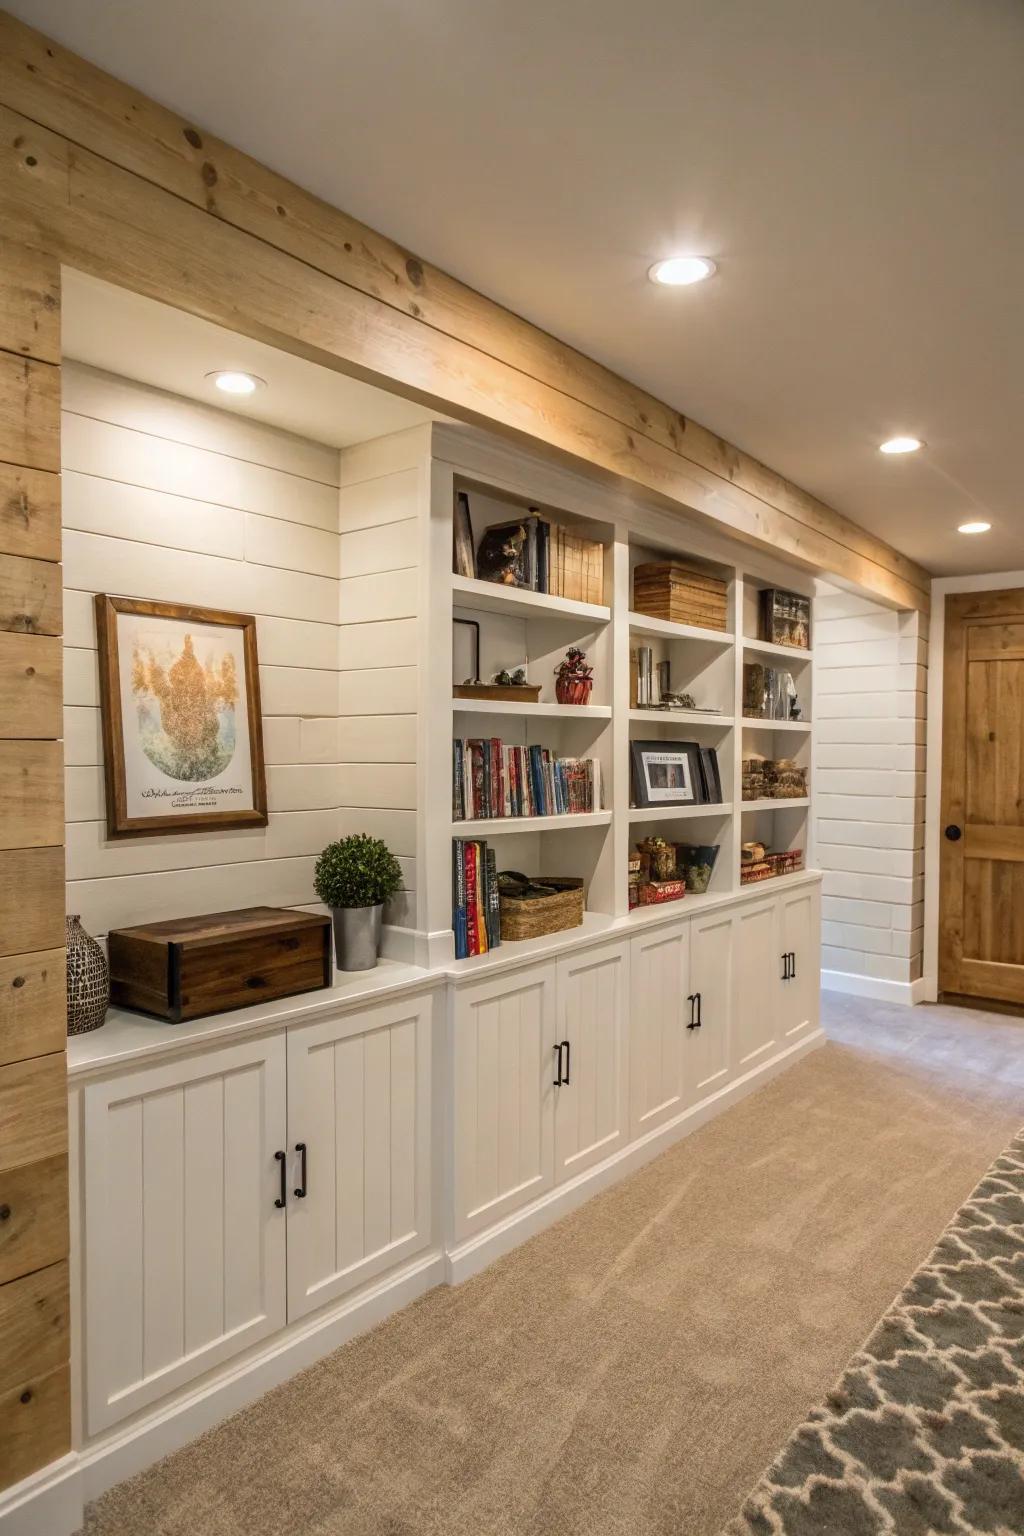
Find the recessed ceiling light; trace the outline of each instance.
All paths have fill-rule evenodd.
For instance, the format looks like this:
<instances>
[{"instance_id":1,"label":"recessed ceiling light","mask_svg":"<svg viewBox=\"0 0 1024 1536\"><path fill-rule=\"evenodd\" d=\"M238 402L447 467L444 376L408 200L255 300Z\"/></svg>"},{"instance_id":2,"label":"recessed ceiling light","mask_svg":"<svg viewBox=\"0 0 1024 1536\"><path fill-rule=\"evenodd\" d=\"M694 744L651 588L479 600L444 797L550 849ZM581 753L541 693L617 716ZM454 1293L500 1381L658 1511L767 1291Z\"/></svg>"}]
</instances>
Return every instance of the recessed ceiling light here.
<instances>
[{"instance_id":1,"label":"recessed ceiling light","mask_svg":"<svg viewBox=\"0 0 1024 1536\"><path fill-rule=\"evenodd\" d=\"M980 534L989 531L992 525L989 522L981 520L969 521L959 525L958 532L962 534Z\"/></svg>"},{"instance_id":2,"label":"recessed ceiling light","mask_svg":"<svg viewBox=\"0 0 1024 1536\"><path fill-rule=\"evenodd\" d=\"M912 453L921 449L924 445L923 441L911 436L897 436L880 443L879 450L883 453L893 455Z\"/></svg>"},{"instance_id":3,"label":"recessed ceiling light","mask_svg":"<svg viewBox=\"0 0 1024 1536\"><path fill-rule=\"evenodd\" d=\"M716 270L716 264L708 258L699 256L679 256L659 261L651 266L648 274L651 281L660 285L677 286L691 285L709 278Z\"/></svg>"},{"instance_id":4,"label":"recessed ceiling light","mask_svg":"<svg viewBox=\"0 0 1024 1536\"><path fill-rule=\"evenodd\" d=\"M226 393L236 395L249 395L265 385L265 381L254 375L234 370L218 370L205 375L212 380L217 388Z\"/></svg>"}]
</instances>

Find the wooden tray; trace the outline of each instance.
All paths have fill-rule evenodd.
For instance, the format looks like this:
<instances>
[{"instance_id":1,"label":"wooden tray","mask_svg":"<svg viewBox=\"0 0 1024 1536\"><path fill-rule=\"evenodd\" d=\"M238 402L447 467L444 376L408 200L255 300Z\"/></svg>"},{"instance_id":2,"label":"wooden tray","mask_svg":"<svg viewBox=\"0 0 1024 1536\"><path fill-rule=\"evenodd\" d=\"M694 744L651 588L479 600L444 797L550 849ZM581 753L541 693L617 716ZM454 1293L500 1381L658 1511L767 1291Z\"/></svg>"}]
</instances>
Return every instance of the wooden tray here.
<instances>
[{"instance_id":1,"label":"wooden tray","mask_svg":"<svg viewBox=\"0 0 1024 1536\"><path fill-rule=\"evenodd\" d=\"M538 703L542 685L512 685L464 684L453 686L453 699L473 699L515 703Z\"/></svg>"}]
</instances>

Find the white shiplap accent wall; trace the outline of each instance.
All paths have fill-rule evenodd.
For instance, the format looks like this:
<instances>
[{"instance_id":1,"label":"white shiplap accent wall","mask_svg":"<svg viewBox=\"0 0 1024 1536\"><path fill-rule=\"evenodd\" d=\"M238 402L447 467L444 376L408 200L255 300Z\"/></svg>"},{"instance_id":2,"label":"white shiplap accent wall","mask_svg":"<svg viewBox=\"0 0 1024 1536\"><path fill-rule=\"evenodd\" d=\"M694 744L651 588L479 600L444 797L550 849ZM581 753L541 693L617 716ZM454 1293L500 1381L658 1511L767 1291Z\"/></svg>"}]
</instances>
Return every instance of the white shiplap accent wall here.
<instances>
[{"instance_id":1,"label":"white shiplap accent wall","mask_svg":"<svg viewBox=\"0 0 1024 1536\"><path fill-rule=\"evenodd\" d=\"M352 575L341 581L342 538L339 532L339 452L236 416L69 362L64 371L63 472L68 905L95 935L129 923L261 903L316 908L311 871L322 845L347 830L370 829L364 817L358 828L342 807L359 804L360 773L365 798L377 772L361 760L376 757L400 778L409 748L401 724L389 721L354 732L339 714L357 713L358 689L346 689L339 665L339 618L349 600L358 615L388 603ZM268 828L108 842L105 831L93 594L99 591L233 609L257 614L270 821ZM404 806L410 797L402 784L386 788ZM400 585L393 589L392 606L408 607ZM389 633L378 650L405 645ZM413 885L411 858L402 863Z\"/></svg>"},{"instance_id":2,"label":"white shiplap accent wall","mask_svg":"<svg viewBox=\"0 0 1024 1536\"><path fill-rule=\"evenodd\" d=\"M919 614L893 612L858 596L838 592L815 601L815 775L817 819L817 863L823 870L823 971L852 979L851 989L910 1002L922 974L927 643Z\"/></svg>"},{"instance_id":3,"label":"white shiplap accent wall","mask_svg":"<svg viewBox=\"0 0 1024 1536\"><path fill-rule=\"evenodd\" d=\"M402 861L406 888L386 914L397 927L417 928L416 872L418 792L418 693L422 572L428 568L423 547L429 500L429 429L413 429L341 452L339 636L339 714L341 718L341 831L366 831L383 838Z\"/></svg>"}]
</instances>

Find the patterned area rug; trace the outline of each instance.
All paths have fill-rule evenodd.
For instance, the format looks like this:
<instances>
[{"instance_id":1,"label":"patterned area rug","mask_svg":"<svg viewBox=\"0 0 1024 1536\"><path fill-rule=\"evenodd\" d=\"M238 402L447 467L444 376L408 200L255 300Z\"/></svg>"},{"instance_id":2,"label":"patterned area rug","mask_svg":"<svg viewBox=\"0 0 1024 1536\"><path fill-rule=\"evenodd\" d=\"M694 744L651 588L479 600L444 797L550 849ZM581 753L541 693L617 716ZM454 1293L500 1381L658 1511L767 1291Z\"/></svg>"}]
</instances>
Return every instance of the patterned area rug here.
<instances>
[{"instance_id":1,"label":"patterned area rug","mask_svg":"<svg viewBox=\"0 0 1024 1536\"><path fill-rule=\"evenodd\" d=\"M1005 1536L1024 1534L1024 1130L988 1172L821 1407L812 1410L722 1536L960 1536L982 1532Z\"/></svg>"}]
</instances>

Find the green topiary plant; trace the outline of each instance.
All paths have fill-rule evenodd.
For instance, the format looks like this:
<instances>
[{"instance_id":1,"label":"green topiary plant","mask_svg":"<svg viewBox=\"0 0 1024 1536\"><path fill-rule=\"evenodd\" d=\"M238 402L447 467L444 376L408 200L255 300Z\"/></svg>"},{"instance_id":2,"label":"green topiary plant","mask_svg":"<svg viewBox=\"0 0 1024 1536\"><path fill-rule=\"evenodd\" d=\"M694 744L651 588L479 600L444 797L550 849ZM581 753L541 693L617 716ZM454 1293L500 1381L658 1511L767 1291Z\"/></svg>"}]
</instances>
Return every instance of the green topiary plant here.
<instances>
[{"instance_id":1,"label":"green topiary plant","mask_svg":"<svg viewBox=\"0 0 1024 1536\"><path fill-rule=\"evenodd\" d=\"M401 885L401 869L396 859L383 841L364 834L356 834L330 844L322 851L315 866L314 886L319 899L329 908L353 908L383 904L398 891Z\"/></svg>"}]
</instances>

